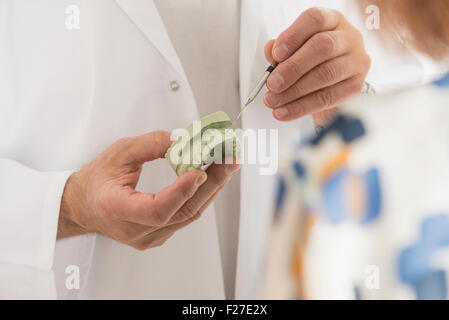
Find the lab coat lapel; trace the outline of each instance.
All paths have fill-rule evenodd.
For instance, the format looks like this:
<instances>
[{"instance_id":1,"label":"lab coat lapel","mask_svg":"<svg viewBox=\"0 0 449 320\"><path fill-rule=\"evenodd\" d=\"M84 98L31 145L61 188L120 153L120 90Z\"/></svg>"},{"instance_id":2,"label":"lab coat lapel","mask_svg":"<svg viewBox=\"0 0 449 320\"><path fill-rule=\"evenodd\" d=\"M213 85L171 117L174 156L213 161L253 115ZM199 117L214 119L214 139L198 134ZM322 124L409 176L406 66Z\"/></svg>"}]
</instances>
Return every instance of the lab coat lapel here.
<instances>
[{"instance_id":1,"label":"lab coat lapel","mask_svg":"<svg viewBox=\"0 0 449 320\"><path fill-rule=\"evenodd\" d=\"M119 6L129 17L152 44L158 49L161 54L173 67L178 73L186 79L186 77L181 63L171 42L166 30L165 26L153 1L151 0L115 0Z\"/></svg>"},{"instance_id":2,"label":"lab coat lapel","mask_svg":"<svg viewBox=\"0 0 449 320\"><path fill-rule=\"evenodd\" d=\"M267 62L263 62L263 46L261 52L260 43L264 40L263 5L263 0L242 0L240 40L240 93L241 103L243 106L244 101L259 79L263 72ZM237 256L235 293L236 299L254 297L254 281L255 277L250 273L256 269L254 265L260 262L253 259L255 255L252 254L251 247L253 246L252 239L256 239L252 234L248 235L244 230L248 229L248 223L252 222L250 208L245 198L247 194L246 190L255 186L252 181L247 166L243 165L241 175L241 192L239 240ZM254 128L258 125L252 121L260 120L260 115L254 119L247 116L247 110L242 115L242 129ZM252 106L249 108L256 108L260 106Z\"/></svg>"},{"instance_id":3,"label":"lab coat lapel","mask_svg":"<svg viewBox=\"0 0 449 320\"><path fill-rule=\"evenodd\" d=\"M259 171L262 165L252 165L243 163L241 171L241 207L239 241L236 277L236 299L257 299L264 270L263 264L270 227L272 210L272 197L274 181L274 176L261 175ZM264 55L264 46L268 40L276 38L288 25L285 12L291 10L298 14L298 2L302 3L304 1L282 0L275 1L267 0L244 0L242 8L240 66L241 92L241 100L245 99L262 75L268 65ZM282 123L274 119L271 112L264 105L263 100L264 92L261 92L250 106L242 115L242 129L262 129L266 130L275 129L278 134L278 155L290 150L290 140L282 137L297 137L298 122Z\"/></svg>"},{"instance_id":4,"label":"lab coat lapel","mask_svg":"<svg viewBox=\"0 0 449 320\"><path fill-rule=\"evenodd\" d=\"M116 0L117 4L129 17L137 27L171 65L179 74L188 85L188 81L180 60L176 52L168 35L167 31L153 0ZM221 261L219 251L218 240L216 230L215 210L213 204L207 210L210 212L207 214L208 218L202 220L203 226L200 230L204 230L198 236L208 233L209 245L206 246L208 251L207 256L201 257L208 260L211 265L216 265L216 268L209 267L205 276L209 277L210 275L217 274L216 281L208 283L210 292L206 293L208 296L216 298L220 297L224 297L224 292ZM198 111L196 108L194 118L198 118ZM196 266L193 262L192 266ZM189 263L186 267L188 269ZM201 297L200 294L197 298ZM200 289L200 292L204 296Z\"/></svg>"},{"instance_id":5,"label":"lab coat lapel","mask_svg":"<svg viewBox=\"0 0 449 320\"><path fill-rule=\"evenodd\" d=\"M258 51L258 44L263 25L262 20L262 8L263 0L244 0L242 3L241 13L240 48L240 94L243 104L251 89L251 86L257 81L255 72L258 60L260 60L256 58L259 52Z\"/></svg>"}]
</instances>

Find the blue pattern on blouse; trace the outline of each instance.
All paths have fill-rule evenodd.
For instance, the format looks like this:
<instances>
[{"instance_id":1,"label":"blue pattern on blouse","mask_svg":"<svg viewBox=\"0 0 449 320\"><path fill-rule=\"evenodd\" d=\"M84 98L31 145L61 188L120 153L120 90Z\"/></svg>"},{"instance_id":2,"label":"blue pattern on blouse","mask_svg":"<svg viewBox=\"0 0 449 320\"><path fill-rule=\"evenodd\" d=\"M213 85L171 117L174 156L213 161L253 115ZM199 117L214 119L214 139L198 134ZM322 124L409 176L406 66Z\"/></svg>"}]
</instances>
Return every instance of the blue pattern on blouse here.
<instances>
[{"instance_id":1,"label":"blue pattern on blouse","mask_svg":"<svg viewBox=\"0 0 449 320\"><path fill-rule=\"evenodd\" d=\"M442 88L449 87L449 74L447 74L447 75L440 79L434 82L434 86L435 85Z\"/></svg>"}]
</instances>

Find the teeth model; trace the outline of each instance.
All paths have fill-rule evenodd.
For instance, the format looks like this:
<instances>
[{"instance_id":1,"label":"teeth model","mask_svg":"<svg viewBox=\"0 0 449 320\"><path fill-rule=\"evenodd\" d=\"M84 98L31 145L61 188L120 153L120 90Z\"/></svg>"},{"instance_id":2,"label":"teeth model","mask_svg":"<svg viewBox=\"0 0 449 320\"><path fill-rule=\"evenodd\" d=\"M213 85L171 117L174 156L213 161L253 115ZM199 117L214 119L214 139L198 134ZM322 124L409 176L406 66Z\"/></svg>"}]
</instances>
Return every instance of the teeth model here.
<instances>
[{"instance_id":1,"label":"teeth model","mask_svg":"<svg viewBox=\"0 0 449 320\"><path fill-rule=\"evenodd\" d=\"M165 157L178 176L188 171L201 169L214 162L223 163L225 158L239 158L240 154L240 143L228 115L225 112L219 111L205 117L189 126L183 134L173 143L167 151Z\"/></svg>"}]
</instances>

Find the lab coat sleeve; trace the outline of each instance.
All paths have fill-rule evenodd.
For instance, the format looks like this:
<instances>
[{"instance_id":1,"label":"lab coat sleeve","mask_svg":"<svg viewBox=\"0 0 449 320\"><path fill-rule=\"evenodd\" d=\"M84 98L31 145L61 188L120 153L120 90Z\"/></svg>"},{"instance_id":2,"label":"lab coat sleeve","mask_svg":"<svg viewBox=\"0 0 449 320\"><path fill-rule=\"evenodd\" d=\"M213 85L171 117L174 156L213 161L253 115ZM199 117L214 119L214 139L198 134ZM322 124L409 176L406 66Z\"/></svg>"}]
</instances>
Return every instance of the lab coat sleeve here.
<instances>
[{"instance_id":1,"label":"lab coat sleeve","mask_svg":"<svg viewBox=\"0 0 449 320\"><path fill-rule=\"evenodd\" d=\"M10 263L30 266L36 268L50 270L53 262L60 206L62 196L66 182L72 172L68 171L52 172L42 172L36 171L10 159L0 159L0 261Z\"/></svg>"},{"instance_id":2,"label":"lab coat sleeve","mask_svg":"<svg viewBox=\"0 0 449 320\"><path fill-rule=\"evenodd\" d=\"M8 300L15 299L22 300L26 299L41 300L57 299L57 295L55 285L55 281L53 271L49 270L43 270L27 266L0 262L0 300Z\"/></svg>"}]
</instances>

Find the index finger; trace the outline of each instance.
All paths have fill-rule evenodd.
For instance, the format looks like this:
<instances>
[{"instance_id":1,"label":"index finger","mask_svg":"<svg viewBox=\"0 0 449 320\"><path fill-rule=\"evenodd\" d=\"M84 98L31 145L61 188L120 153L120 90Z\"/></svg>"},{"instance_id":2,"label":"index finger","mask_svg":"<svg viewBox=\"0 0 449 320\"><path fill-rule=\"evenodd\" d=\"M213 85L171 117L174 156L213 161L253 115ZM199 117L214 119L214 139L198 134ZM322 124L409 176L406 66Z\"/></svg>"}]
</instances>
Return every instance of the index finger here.
<instances>
[{"instance_id":1,"label":"index finger","mask_svg":"<svg viewBox=\"0 0 449 320\"><path fill-rule=\"evenodd\" d=\"M272 51L272 55L275 61L280 63L288 58L307 42L314 34L326 31L330 31L336 29L340 22L341 14L335 10L323 8L312 8L303 12L290 27L281 33L274 43Z\"/></svg>"},{"instance_id":2,"label":"index finger","mask_svg":"<svg viewBox=\"0 0 449 320\"><path fill-rule=\"evenodd\" d=\"M170 133L166 131L153 131L136 137L120 139L116 143L118 147L116 154L118 161L116 162L120 165L136 165L138 166L146 162L161 158L165 155L165 153L172 143Z\"/></svg>"}]
</instances>

